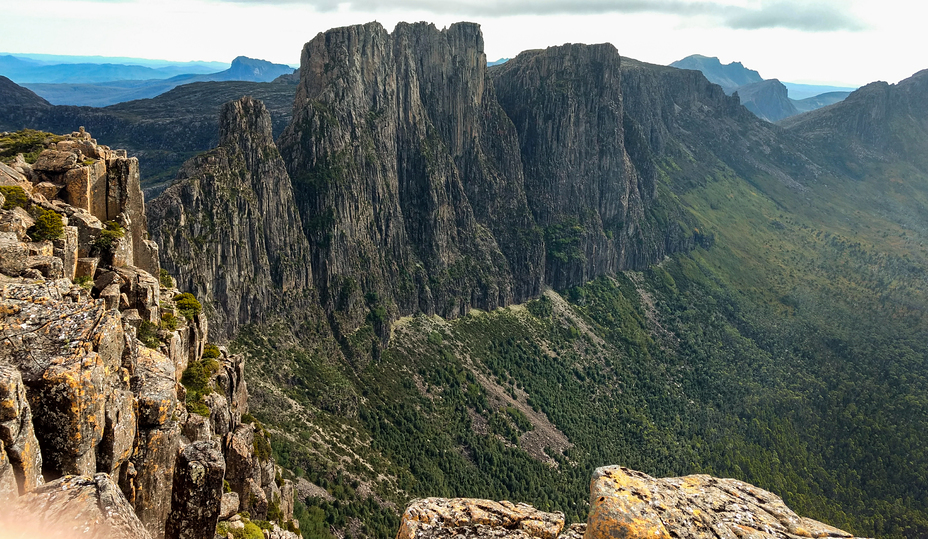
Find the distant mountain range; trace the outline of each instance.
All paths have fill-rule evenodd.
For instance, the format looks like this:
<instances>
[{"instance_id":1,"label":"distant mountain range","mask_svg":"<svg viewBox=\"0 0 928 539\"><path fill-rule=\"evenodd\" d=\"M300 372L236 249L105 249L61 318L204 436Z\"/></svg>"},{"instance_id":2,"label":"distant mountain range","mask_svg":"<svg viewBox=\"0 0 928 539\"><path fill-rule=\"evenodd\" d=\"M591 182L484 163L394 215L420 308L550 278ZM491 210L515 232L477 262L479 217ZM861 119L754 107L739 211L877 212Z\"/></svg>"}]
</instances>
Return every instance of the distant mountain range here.
<instances>
[{"instance_id":1,"label":"distant mountain range","mask_svg":"<svg viewBox=\"0 0 928 539\"><path fill-rule=\"evenodd\" d=\"M48 63L34 59L8 55L0 57L0 74L21 85L32 90L52 104L102 107L131 100L151 98L168 91L179 85L197 82L230 81L268 82L294 71L290 66L240 56L234 59L228 69L216 71L216 63L207 64L198 62L170 64L156 67L130 64L96 63Z\"/></svg>"},{"instance_id":2,"label":"distant mountain range","mask_svg":"<svg viewBox=\"0 0 928 539\"><path fill-rule=\"evenodd\" d=\"M749 69L739 62L724 64L716 57L708 57L696 54L672 63L671 67L701 71L710 82L720 85L727 95L737 94L742 104L757 116L767 121L774 122L838 102L846 98L855 88L791 83L784 83L776 79L764 79L757 71Z\"/></svg>"}]
</instances>

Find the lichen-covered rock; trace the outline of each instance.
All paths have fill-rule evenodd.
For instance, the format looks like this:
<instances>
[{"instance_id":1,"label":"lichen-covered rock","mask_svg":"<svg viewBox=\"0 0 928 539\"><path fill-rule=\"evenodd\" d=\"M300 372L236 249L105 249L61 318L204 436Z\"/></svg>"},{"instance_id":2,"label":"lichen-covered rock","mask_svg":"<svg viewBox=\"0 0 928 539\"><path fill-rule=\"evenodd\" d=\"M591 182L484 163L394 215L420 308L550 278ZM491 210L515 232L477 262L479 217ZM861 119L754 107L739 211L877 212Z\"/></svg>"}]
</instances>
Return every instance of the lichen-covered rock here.
<instances>
[{"instance_id":1,"label":"lichen-covered rock","mask_svg":"<svg viewBox=\"0 0 928 539\"><path fill-rule=\"evenodd\" d=\"M13 499L19 495L19 491L14 470L6 452L3 441L0 439L0 503L4 503L11 499Z\"/></svg>"},{"instance_id":2,"label":"lichen-covered rock","mask_svg":"<svg viewBox=\"0 0 928 539\"><path fill-rule=\"evenodd\" d=\"M227 492L222 495L220 509L219 519L224 520L228 519L239 512L240 502L238 494L234 492Z\"/></svg>"},{"instance_id":3,"label":"lichen-covered rock","mask_svg":"<svg viewBox=\"0 0 928 539\"><path fill-rule=\"evenodd\" d=\"M0 232L0 273L11 276L19 276L27 267L28 250L25 244L20 241L15 232Z\"/></svg>"},{"instance_id":4,"label":"lichen-covered rock","mask_svg":"<svg viewBox=\"0 0 928 539\"><path fill-rule=\"evenodd\" d=\"M92 539L152 539L115 483L105 474L97 474L93 477L79 476L68 476L44 485L0 508L0 523L4 537L13 538L71 539L77 537Z\"/></svg>"},{"instance_id":5,"label":"lichen-covered rock","mask_svg":"<svg viewBox=\"0 0 928 539\"><path fill-rule=\"evenodd\" d=\"M27 400L26 389L18 370L11 366L0 363L0 440L3 446L3 456L15 477L15 483L18 493L22 494L32 490L44 483L42 472L42 457L33 428L31 409Z\"/></svg>"},{"instance_id":6,"label":"lichen-covered rock","mask_svg":"<svg viewBox=\"0 0 928 539\"><path fill-rule=\"evenodd\" d=\"M756 539L793 539L798 536L819 538L830 537L850 538L852 535L822 523L796 515L776 495L737 480L698 475L664 479L656 479L640 472L616 466L598 468L594 473L591 484L590 510L584 539L644 538L655 539L700 539L706 537L732 538L749 537Z\"/></svg>"},{"instance_id":7,"label":"lichen-covered rock","mask_svg":"<svg viewBox=\"0 0 928 539\"><path fill-rule=\"evenodd\" d=\"M138 406L139 426L145 428L158 427L170 421L180 405L177 395L176 373L174 364L168 357L153 349L142 347L138 349L138 356L136 370L137 374L133 386L138 399Z\"/></svg>"},{"instance_id":8,"label":"lichen-covered rock","mask_svg":"<svg viewBox=\"0 0 928 539\"><path fill-rule=\"evenodd\" d=\"M127 475L120 478L120 486L133 504L136 513L154 539L164 538L165 523L171 510L173 475L180 439L180 426L173 422L158 428L140 430L135 450L130 460L134 476Z\"/></svg>"},{"instance_id":9,"label":"lichen-covered rock","mask_svg":"<svg viewBox=\"0 0 928 539\"><path fill-rule=\"evenodd\" d=\"M470 538L557 539L564 525L564 515L560 513L545 513L525 504L513 504L506 501L498 502L476 499L462 499L428 498L413 501L403 514L397 539L424 539L465 537Z\"/></svg>"},{"instance_id":10,"label":"lichen-covered rock","mask_svg":"<svg viewBox=\"0 0 928 539\"><path fill-rule=\"evenodd\" d=\"M180 451L174 469L173 491L171 511L165 527L165 538L170 539L211 539L220 515L225 464L218 441L201 441L189 445Z\"/></svg>"},{"instance_id":11,"label":"lichen-covered rock","mask_svg":"<svg viewBox=\"0 0 928 539\"><path fill-rule=\"evenodd\" d=\"M4 306L0 324L0 332L4 337L0 346L0 358L18 368L26 386L36 432L42 451L46 475L54 477L66 474L91 474L96 472L95 447L102 438L105 421L104 413L106 398L115 387L127 387L119 375L125 343L120 316L114 311L107 311L101 301L74 302L71 296L71 281L61 280L42 284L7 283L0 287L0 303Z\"/></svg>"},{"instance_id":12,"label":"lichen-covered rock","mask_svg":"<svg viewBox=\"0 0 928 539\"><path fill-rule=\"evenodd\" d=\"M116 477L121 466L131 456L136 436L137 427L136 400L134 394L126 390L115 390L108 396L105 408L105 421L103 437L97 448L97 469Z\"/></svg>"}]
</instances>

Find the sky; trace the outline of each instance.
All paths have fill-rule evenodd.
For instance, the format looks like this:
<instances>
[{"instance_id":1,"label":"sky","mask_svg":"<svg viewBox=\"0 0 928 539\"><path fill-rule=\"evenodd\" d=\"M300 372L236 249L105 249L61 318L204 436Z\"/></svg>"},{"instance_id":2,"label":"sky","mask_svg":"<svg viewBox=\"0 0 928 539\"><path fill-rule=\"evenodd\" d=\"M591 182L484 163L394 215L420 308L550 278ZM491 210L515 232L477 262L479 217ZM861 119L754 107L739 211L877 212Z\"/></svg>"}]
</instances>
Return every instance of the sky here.
<instances>
[{"instance_id":1,"label":"sky","mask_svg":"<svg viewBox=\"0 0 928 539\"><path fill-rule=\"evenodd\" d=\"M913 0L483 0L351 0L0 0L4 15L0 37L0 52L139 57L180 61L230 61L238 54L298 66L302 45L328 28L377 21L390 31L398 21L430 21L440 28L464 20L481 24L488 60L516 56L520 51L570 43L613 43L621 55L652 63L667 64L691 54L719 57L723 63L739 61L765 78L777 78L785 82L858 86L877 80L894 83L928 67L928 55L923 28L928 12L928 2Z\"/></svg>"}]
</instances>

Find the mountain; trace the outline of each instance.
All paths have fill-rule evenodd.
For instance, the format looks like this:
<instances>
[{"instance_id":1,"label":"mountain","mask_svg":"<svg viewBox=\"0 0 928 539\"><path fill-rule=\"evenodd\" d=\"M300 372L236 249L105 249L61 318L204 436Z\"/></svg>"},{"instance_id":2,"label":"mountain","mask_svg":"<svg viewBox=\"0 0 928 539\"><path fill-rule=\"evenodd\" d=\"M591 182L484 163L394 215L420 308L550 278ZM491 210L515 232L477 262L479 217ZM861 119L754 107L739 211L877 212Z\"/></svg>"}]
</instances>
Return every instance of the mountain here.
<instances>
[{"instance_id":1,"label":"mountain","mask_svg":"<svg viewBox=\"0 0 928 539\"><path fill-rule=\"evenodd\" d=\"M162 248L167 254L201 252L195 257L165 256L165 267L177 280L179 288L193 292L202 300L211 318L214 338L225 342L244 325L262 322L274 313L307 311L307 302L298 298L312 289L309 247L300 227L289 176L273 140L271 116L261 102L246 97L223 106L220 116L219 147L187 162L171 187L148 206L152 231L157 231Z\"/></svg>"},{"instance_id":2,"label":"mountain","mask_svg":"<svg viewBox=\"0 0 928 539\"><path fill-rule=\"evenodd\" d=\"M871 83L853 92L843 102L782 122L785 128L827 149L832 157L847 172L859 178L871 174L874 166L881 168L906 165L914 167L921 172L928 171L928 161L923 150L928 142L928 110L923 100L928 93L928 70L923 70L904 80L892 85L882 82Z\"/></svg>"},{"instance_id":3,"label":"mountain","mask_svg":"<svg viewBox=\"0 0 928 539\"><path fill-rule=\"evenodd\" d=\"M183 64L171 66L157 67L104 63L77 63L47 64L10 55L0 56L0 74L20 83L63 83L80 84L97 83L120 80L140 80L165 79L184 74L201 74L212 73L207 66Z\"/></svg>"},{"instance_id":4,"label":"mountain","mask_svg":"<svg viewBox=\"0 0 928 539\"><path fill-rule=\"evenodd\" d=\"M262 99L271 114L274 133L279 134L289 122L296 86L286 81L271 83L237 82L206 82L179 86L155 98L133 101L102 108L63 106L52 106L32 92L16 85L7 79L0 78L0 95L10 96L0 101L0 130L15 130L28 127L57 132L70 132L81 126L94 133L101 144L125 148L140 159L143 186L149 193L161 191L186 160L217 145L219 128L218 113L223 103L248 95Z\"/></svg>"},{"instance_id":5,"label":"mountain","mask_svg":"<svg viewBox=\"0 0 928 539\"><path fill-rule=\"evenodd\" d=\"M720 85L727 94L731 95L737 92L741 99L742 104L759 117L771 122L776 122L785 118L835 103L844 98L854 88L787 83L782 83L776 79L765 80L755 71L747 69L738 61L723 66L717 58L694 55L669 64L673 67L696 70L702 72L708 80Z\"/></svg>"},{"instance_id":6,"label":"mountain","mask_svg":"<svg viewBox=\"0 0 928 539\"><path fill-rule=\"evenodd\" d=\"M154 69L145 67L123 66L68 64L61 66L41 66L45 68L54 67L57 79L50 82L42 82L43 76L10 76L55 105L67 105L101 107L129 101L155 97L180 85L209 81L238 81L269 82L279 77L293 72L293 67L240 56L233 60L230 68L221 72L202 74L174 74L169 77L155 76L168 71L177 72L175 67ZM23 80L31 78L38 81ZM3 67L0 63L0 73Z\"/></svg>"},{"instance_id":7,"label":"mountain","mask_svg":"<svg viewBox=\"0 0 928 539\"><path fill-rule=\"evenodd\" d=\"M829 92L798 100L791 100L796 109L801 113L814 110L836 103L840 102L847 98L851 92L840 91L842 92Z\"/></svg>"},{"instance_id":8,"label":"mountain","mask_svg":"<svg viewBox=\"0 0 928 539\"><path fill-rule=\"evenodd\" d=\"M606 462L634 468L635 500L648 496L649 476L674 477L664 485L681 496L721 484L701 473L752 483L751 499L783 502L797 511L862 536L917 537L928 536L928 413L928 304L924 269L928 264L928 188L924 73L895 85L869 84L844 102L775 124L760 119L699 72L625 59L610 45L570 45L530 51L488 70L479 27L463 22L441 30L427 24L399 24L392 33L373 23L322 32L303 48L298 85L256 85L291 92L292 118L272 146L262 105L238 95L210 123L194 112L215 85L195 84L157 106L166 134L151 128L153 142L185 136L183 118L197 136L212 125L215 149L188 161L164 201L149 203L151 230L164 266L177 268L215 319L230 351L246 358L250 409L272 436L271 449L296 489L294 513L304 534L322 537L396 537L402 509L412 499L467 496L523 502L576 523L596 515L606 499L590 499L590 477ZM814 534L767 502L771 533ZM9 86L35 117L77 109L52 106ZM150 114L136 102L136 124Z\"/></svg>"},{"instance_id":9,"label":"mountain","mask_svg":"<svg viewBox=\"0 0 928 539\"><path fill-rule=\"evenodd\" d=\"M794 103L788 96L787 88L776 78L763 81L739 87L735 92L743 105L749 110L760 118L771 122L775 122L801 113ZM821 101L806 101L805 106L811 106Z\"/></svg>"},{"instance_id":10,"label":"mountain","mask_svg":"<svg viewBox=\"0 0 928 539\"><path fill-rule=\"evenodd\" d=\"M717 57L708 57L696 54L671 63L671 67L701 71L710 81L720 85L729 96L740 87L746 85L760 82L764 80L757 71L748 69L740 62L733 62L723 65Z\"/></svg>"}]
</instances>

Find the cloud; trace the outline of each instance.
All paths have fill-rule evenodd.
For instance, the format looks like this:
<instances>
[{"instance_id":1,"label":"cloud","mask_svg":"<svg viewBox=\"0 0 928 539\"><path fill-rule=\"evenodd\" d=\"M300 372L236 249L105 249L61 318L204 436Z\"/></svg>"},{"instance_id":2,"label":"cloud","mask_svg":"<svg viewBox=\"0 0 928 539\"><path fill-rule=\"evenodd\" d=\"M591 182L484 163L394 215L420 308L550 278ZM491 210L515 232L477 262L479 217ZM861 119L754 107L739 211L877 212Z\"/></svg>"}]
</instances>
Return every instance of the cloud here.
<instances>
[{"instance_id":1,"label":"cloud","mask_svg":"<svg viewBox=\"0 0 928 539\"><path fill-rule=\"evenodd\" d=\"M342 9L350 11L371 13L411 11L432 13L438 15L455 15L467 17L503 17L521 15L583 15L651 13L675 15L686 17L706 17L723 26L734 29L784 28L807 32L856 31L864 29L865 25L850 13L845 4L834 2L811 2L807 0L784 0L772 2L761 1L759 5L748 7L727 4L716 1L688 0L434 0L218 0L251 4L299 4L309 6L321 12L330 12Z\"/></svg>"}]
</instances>

